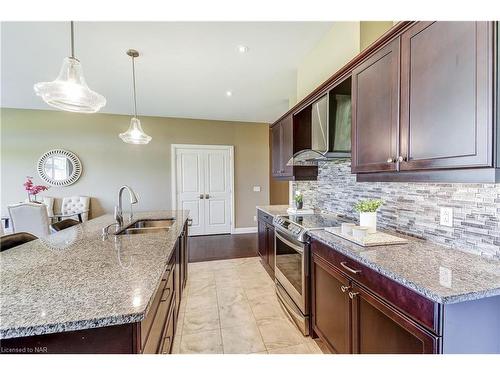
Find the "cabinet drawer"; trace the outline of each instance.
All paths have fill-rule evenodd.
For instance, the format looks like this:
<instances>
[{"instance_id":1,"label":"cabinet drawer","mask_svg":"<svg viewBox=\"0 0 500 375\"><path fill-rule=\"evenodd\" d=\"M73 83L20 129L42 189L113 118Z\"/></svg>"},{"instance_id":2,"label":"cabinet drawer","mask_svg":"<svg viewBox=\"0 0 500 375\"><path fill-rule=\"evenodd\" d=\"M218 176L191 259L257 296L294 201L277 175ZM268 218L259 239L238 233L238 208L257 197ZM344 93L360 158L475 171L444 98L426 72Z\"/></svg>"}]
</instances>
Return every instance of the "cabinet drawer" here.
<instances>
[{"instance_id":1,"label":"cabinet drawer","mask_svg":"<svg viewBox=\"0 0 500 375\"><path fill-rule=\"evenodd\" d=\"M161 344L161 340L167 317L168 312L170 306L165 302L160 302L157 312L155 316L148 336L142 352L145 354L153 354L157 353Z\"/></svg>"},{"instance_id":2,"label":"cabinet drawer","mask_svg":"<svg viewBox=\"0 0 500 375\"><path fill-rule=\"evenodd\" d=\"M161 342L161 346L159 352L161 354L170 354L173 344L174 336L175 318L174 320L175 303L172 303L165 327Z\"/></svg>"},{"instance_id":3,"label":"cabinet drawer","mask_svg":"<svg viewBox=\"0 0 500 375\"><path fill-rule=\"evenodd\" d=\"M160 304L164 299L168 298L167 305L167 309L169 305L171 297L167 298L168 293L166 289L170 289L170 294L173 294L173 261L171 260L167 266L159 286L147 315L141 323L141 347L144 347L149 334Z\"/></svg>"},{"instance_id":4,"label":"cabinet drawer","mask_svg":"<svg viewBox=\"0 0 500 375\"><path fill-rule=\"evenodd\" d=\"M261 220L266 222L272 225L273 223L273 216L266 213L260 210L258 210L258 220Z\"/></svg>"},{"instance_id":5,"label":"cabinet drawer","mask_svg":"<svg viewBox=\"0 0 500 375\"><path fill-rule=\"evenodd\" d=\"M311 246L313 255L322 258L351 279L375 293L391 304L405 313L421 324L434 332L439 333L439 305L432 301L377 272L344 255L333 248L313 239Z\"/></svg>"},{"instance_id":6,"label":"cabinet drawer","mask_svg":"<svg viewBox=\"0 0 500 375\"><path fill-rule=\"evenodd\" d=\"M169 305L171 304L172 299L174 292L174 273L170 271L169 277L163 290L160 301L165 302Z\"/></svg>"}]
</instances>

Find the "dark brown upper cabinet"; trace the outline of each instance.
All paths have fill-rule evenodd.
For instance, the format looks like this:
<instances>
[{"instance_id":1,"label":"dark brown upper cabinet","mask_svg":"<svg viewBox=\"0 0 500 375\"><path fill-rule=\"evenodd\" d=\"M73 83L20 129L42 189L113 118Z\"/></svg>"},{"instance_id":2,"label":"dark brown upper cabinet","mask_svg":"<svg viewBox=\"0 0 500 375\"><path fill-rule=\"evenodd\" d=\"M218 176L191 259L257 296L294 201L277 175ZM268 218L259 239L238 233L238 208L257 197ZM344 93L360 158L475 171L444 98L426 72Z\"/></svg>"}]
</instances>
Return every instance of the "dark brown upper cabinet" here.
<instances>
[{"instance_id":1,"label":"dark brown upper cabinet","mask_svg":"<svg viewBox=\"0 0 500 375\"><path fill-rule=\"evenodd\" d=\"M275 177L285 178L293 176L293 168L286 164L293 155L293 130L292 117L290 116L280 121L271 128L272 146L272 176Z\"/></svg>"},{"instance_id":2,"label":"dark brown upper cabinet","mask_svg":"<svg viewBox=\"0 0 500 375\"><path fill-rule=\"evenodd\" d=\"M493 167L492 137L493 127L492 114L493 74L492 24L487 22L419 22L401 35L401 155L400 170L421 170L451 168Z\"/></svg>"},{"instance_id":3,"label":"dark brown upper cabinet","mask_svg":"<svg viewBox=\"0 0 500 375\"><path fill-rule=\"evenodd\" d=\"M283 174L282 159L282 153L281 149L282 145L282 129L281 122L276 123L271 129L271 134L272 156L271 154L272 162L271 161L272 168L272 177L279 177Z\"/></svg>"},{"instance_id":4,"label":"dark brown upper cabinet","mask_svg":"<svg viewBox=\"0 0 500 375\"><path fill-rule=\"evenodd\" d=\"M293 152L308 148L307 138L299 139L308 126L310 116L306 114L313 104L349 77L352 76L352 125L351 142L352 172L357 174L357 181L480 182L500 182L500 128L497 121L499 104L498 86L496 81L498 74L498 22L422 22L407 21L399 23L355 57L279 119L273 126L277 126L287 119L292 122ZM293 167L285 172L273 172L273 176L283 179L317 179L317 170L309 177L299 177L301 170Z\"/></svg>"},{"instance_id":5,"label":"dark brown upper cabinet","mask_svg":"<svg viewBox=\"0 0 500 375\"><path fill-rule=\"evenodd\" d=\"M352 77L352 172L357 173L364 172L397 171L399 112L399 70L400 62L399 49L399 38L397 38L365 61L353 70Z\"/></svg>"},{"instance_id":6,"label":"dark brown upper cabinet","mask_svg":"<svg viewBox=\"0 0 500 375\"><path fill-rule=\"evenodd\" d=\"M271 126L271 143L272 147L271 154L272 176L277 179L284 180L315 180L317 177L317 167L292 166L286 165L296 152L311 147L311 124L310 122L311 112L310 108L300 112L294 116L290 115L285 117Z\"/></svg>"}]
</instances>

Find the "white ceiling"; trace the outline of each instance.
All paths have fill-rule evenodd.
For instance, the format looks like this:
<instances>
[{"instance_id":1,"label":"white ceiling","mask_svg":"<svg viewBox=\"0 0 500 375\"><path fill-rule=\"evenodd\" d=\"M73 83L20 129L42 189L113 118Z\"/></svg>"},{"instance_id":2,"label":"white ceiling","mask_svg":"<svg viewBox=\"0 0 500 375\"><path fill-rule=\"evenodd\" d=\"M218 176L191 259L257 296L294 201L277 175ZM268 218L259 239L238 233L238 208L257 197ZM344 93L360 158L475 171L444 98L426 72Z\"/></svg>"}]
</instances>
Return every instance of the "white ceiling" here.
<instances>
[{"instance_id":1,"label":"white ceiling","mask_svg":"<svg viewBox=\"0 0 500 375\"><path fill-rule=\"evenodd\" d=\"M76 22L75 27L75 55L81 61L89 88L107 97L107 104L101 112L119 114L130 114L132 110L131 62L125 51L130 48L136 49L142 54L136 61L138 104L138 115L245 121L271 122L288 109L288 99L296 90L296 71L298 64L333 24L325 22L272 22L266 23L232 22ZM40 81L50 81L56 78L64 57L69 56L69 22L2 22L1 34L1 106L13 108L50 109L33 91L33 84ZM241 55L237 50L237 45L247 45L250 51ZM234 95L229 98L224 94L230 89Z\"/></svg>"}]
</instances>

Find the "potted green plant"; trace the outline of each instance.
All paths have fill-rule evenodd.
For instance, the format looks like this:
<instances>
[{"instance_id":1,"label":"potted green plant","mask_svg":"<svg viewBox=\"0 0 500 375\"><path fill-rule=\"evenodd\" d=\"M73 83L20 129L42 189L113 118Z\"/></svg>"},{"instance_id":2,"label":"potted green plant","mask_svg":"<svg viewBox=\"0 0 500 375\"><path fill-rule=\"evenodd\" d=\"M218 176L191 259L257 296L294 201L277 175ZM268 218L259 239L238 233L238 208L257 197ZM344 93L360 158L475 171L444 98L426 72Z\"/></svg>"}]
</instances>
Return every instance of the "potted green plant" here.
<instances>
[{"instance_id":1,"label":"potted green plant","mask_svg":"<svg viewBox=\"0 0 500 375\"><path fill-rule=\"evenodd\" d=\"M301 192L300 191L296 191L294 197L294 198L296 209L302 209L303 207L303 196Z\"/></svg>"},{"instance_id":2,"label":"potted green plant","mask_svg":"<svg viewBox=\"0 0 500 375\"><path fill-rule=\"evenodd\" d=\"M377 211L383 203L383 200L374 199L370 200L364 200L357 202L354 208L360 215L360 226L364 226L369 228L367 233L375 233L377 225Z\"/></svg>"}]
</instances>

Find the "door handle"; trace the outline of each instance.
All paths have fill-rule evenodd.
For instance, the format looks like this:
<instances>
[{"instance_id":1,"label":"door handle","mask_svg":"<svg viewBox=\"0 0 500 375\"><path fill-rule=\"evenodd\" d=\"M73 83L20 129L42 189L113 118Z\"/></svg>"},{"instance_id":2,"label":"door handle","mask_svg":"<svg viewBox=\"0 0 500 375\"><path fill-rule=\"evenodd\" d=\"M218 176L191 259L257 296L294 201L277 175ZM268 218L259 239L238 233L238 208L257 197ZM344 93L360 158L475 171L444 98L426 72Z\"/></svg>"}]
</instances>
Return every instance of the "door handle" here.
<instances>
[{"instance_id":1,"label":"door handle","mask_svg":"<svg viewBox=\"0 0 500 375\"><path fill-rule=\"evenodd\" d=\"M350 299L353 299L360 293L356 292L349 292L349 295Z\"/></svg>"},{"instance_id":2,"label":"door handle","mask_svg":"<svg viewBox=\"0 0 500 375\"><path fill-rule=\"evenodd\" d=\"M352 273L355 274L361 273L361 270L356 270L352 268L347 265L347 262L341 262L340 264L343 268Z\"/></svg>"},{"instance_id":3,"label":"door handle","mask_svg":"<svg viewBox=\"0 0 500 375\"><path fill-rule=\"evenodd\" d=\"M347 292L351 287L350 286L346 286L342 285L340 288L343 293Z\"/></svg>"},{"instance_id":4,"label":"door handle","mask_svg":"<svg viewBox=\"0 0 500 375\"><path fill-rule=\"evenodd\" d=\"M209 199L210 198L209 194L205 194L205 199Z\"/></svg>"},{"instance_id":5,"label":"door handle","mask_svg":"<svg viewBox=\"0 0 500 375\"><path fill-rule=\"evenodd\" d=\"M204 195L202 194L200 194L199 197L199 199L204 199Z\"/></svg>"}]
</instances>

